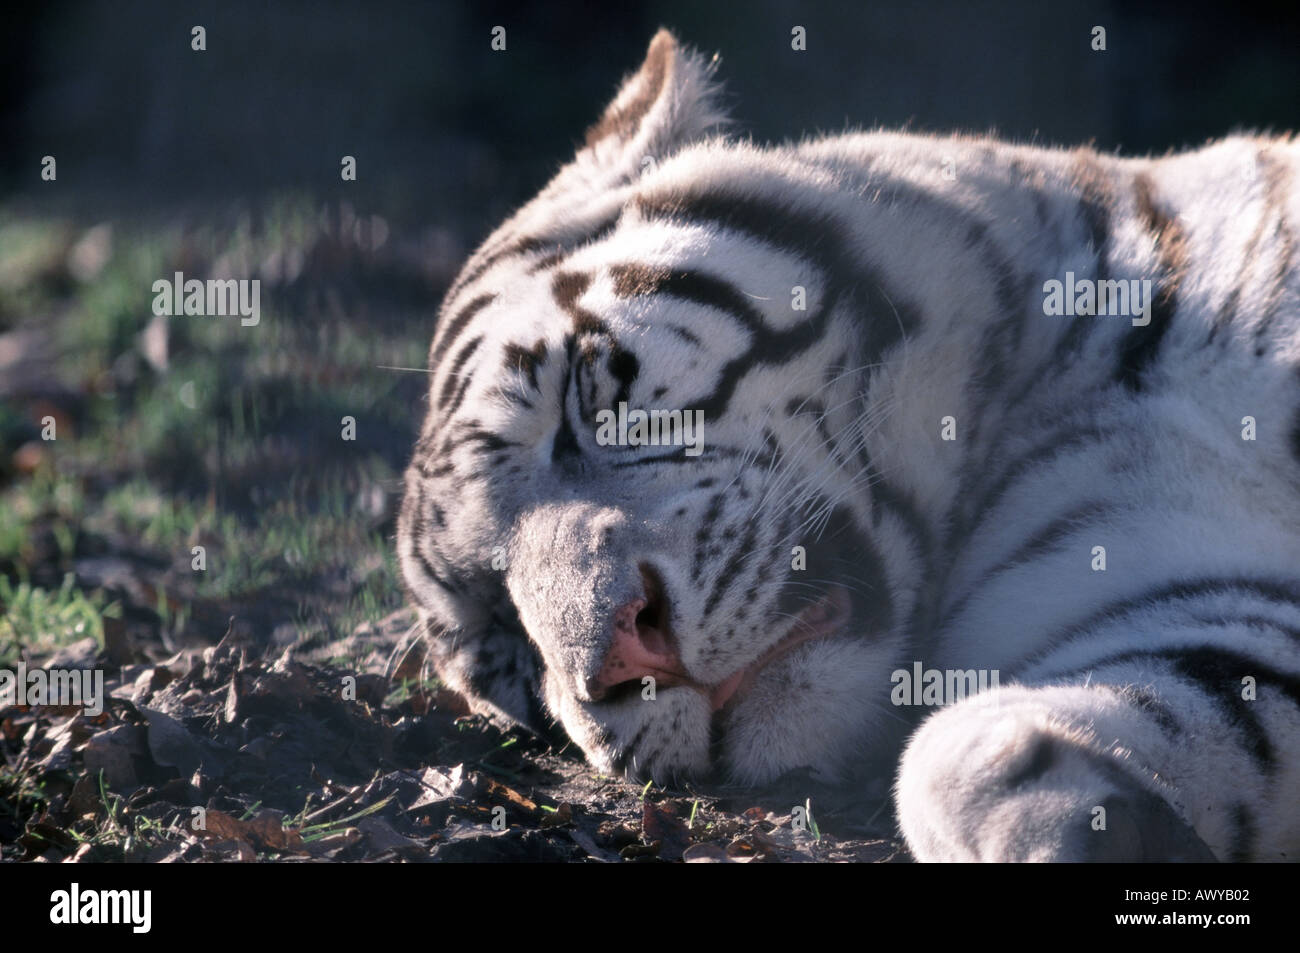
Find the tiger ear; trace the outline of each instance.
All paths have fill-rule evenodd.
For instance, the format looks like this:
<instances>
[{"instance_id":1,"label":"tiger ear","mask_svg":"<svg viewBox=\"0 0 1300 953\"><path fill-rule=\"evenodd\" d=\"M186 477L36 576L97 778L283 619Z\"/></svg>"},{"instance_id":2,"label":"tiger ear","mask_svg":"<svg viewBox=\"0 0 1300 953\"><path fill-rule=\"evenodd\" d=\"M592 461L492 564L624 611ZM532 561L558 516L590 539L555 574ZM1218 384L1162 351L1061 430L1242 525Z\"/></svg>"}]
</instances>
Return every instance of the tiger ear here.
<instances>
[{"instance_id":1,"label":"tiger ear","mask_svg":"<svg viewBox=\"0 0 1300 953\"><path fill-rule=\"evenodd\" d=\"M682 47L670 32L662 28L652 39L643 65L626 80L597 123L588 130L585 141L572 161L504 227L505 232L528 229L536 240L534 247L577 233L606 216L622 200L621 190L686 146L729 122L718 101L722 90L712 77L718 61Z\"/></svg>"},{"instance_id":2,"label":"tiger ear","mask_svg":"<svg viewBox=\"0 0 1300 953\"><path fill-rule=\"evenodd\" d=\"M668 30L661 29L652 39L643 65L626 80L598 122L587 131L586 139L571 162L564 166L543 190L497 229L483 247L494 247L502 240L511 239L509 247L538 254L591 237L591 232L616 214L627 197L627 188L685 146L728 124L728 118L719 105L721 90L713 78L717 57L707 60L698 53L682 47Z\"/></svg>"},{"instance_id":3,"label":"tiger ear","mask_svg":"<svg viewBox=\"0 0 1300 953\"><path fill-rule=\"evenodd\" d=\"M707 60L698 53L682 47L670 31L661 28L651 40L646 57L638 71L626 79L598 122L587 131L585 142L577 157L579 163L593 165L630 182L650 165L662 161L683 146L699 139L728 121L718 102L720 89L713 77L718 57Z\"/></svg>"}]
</instances>

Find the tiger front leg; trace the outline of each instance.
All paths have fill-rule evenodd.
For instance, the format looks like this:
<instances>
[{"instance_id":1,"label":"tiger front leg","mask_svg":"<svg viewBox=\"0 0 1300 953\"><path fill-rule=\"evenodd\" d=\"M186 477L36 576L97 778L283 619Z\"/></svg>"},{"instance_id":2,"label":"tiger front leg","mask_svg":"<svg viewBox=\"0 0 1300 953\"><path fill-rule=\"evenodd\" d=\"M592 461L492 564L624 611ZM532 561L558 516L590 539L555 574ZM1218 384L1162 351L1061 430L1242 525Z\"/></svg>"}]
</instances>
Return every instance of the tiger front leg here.
<instances>
[{"instance_id":1,"label":"tiger front leg","mask_svg":"<svg viewBox=\"0 0 1300 953\"><path fill-rule=\"evenodd\" d=\"M1170 771L1187 752L1171 742L1148 693L1100 685L1036 687L1008 687L985 692L938 711L924 722L904 751L896 791L900 825L913 854L921 861L1213 861L1217 856L1187 820L1208 805L1189 803L1182 785L1189 775Z\"/></svg>"},{"instance_id":2,"label":"tiger front leg","mask_svg":"<svg viewBox=\"0 0 1300 953\"><path fill-rule=\"evenodd\" d=\"M420 610L419 630L429 647L438 676L445 685L463 697L472 711L485 716L503 727L521 727L538 734L545 734L549 722L541 702L539 662L535 651L522 634L490 624L480 628L447 630L439 626L426 611Z\"/></svg>"}]
</instances>

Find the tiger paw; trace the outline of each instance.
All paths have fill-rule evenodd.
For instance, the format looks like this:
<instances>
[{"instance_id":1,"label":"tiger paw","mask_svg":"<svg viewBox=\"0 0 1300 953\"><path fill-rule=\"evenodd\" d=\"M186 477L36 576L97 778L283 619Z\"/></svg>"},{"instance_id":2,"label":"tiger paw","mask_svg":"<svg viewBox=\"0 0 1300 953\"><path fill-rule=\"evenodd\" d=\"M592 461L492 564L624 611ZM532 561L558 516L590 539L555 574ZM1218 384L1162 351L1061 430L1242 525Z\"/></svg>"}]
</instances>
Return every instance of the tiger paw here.
<instances>
[{"instance_id":1,"label":"tiger paw","mask_svg":"<svg viewBox=\"0 0 1300 953\"><path fill-rule=\"evenodd\" d=\"M926 721L909 744L903 757L896 789L900 825L913 854L922 861L1056 862L1061 861L1215 861L1210 849L1146 777L1149 773L1124 749L1103 747L1087 729L1059 721L1046 706L1036 703L1034 690L1011 688L982 695L940 711Z\"/></svg>"}]
</instances>

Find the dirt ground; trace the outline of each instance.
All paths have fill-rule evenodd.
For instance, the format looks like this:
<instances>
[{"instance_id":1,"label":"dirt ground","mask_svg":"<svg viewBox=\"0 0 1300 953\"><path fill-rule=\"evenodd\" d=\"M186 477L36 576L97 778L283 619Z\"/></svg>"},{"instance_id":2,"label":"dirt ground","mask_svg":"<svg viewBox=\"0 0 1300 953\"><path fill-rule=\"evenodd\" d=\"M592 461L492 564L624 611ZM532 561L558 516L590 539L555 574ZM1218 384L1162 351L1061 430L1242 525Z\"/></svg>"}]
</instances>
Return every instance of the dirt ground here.
<instances>
[{"instance_id":1,"label":"dirt ground","mask_svg":"<svg viewBox=\"0 0 1300 953\"><path fill-rule=\"evenodd\" d=\"M466 715L462 699L442 689L392 690L418 671L418 657L405 660L394 679L257 652L233 625L218 645L170 655L130 648L119 628L102 651L92 637L65 647L48 661L62 668L103 667L110 699L98 717L79 709L11 707L0 710L0 750L9 766L0 825L0 858L50 862L404 861L683 862L717 863L905 860L903 849L889 838L830 833L845 818L811 800L799 806L760 797L736 800L637 786L596 773L571 749L558 751L525 735L500 733L478 716Z\"/></svg>"}]
</instances>

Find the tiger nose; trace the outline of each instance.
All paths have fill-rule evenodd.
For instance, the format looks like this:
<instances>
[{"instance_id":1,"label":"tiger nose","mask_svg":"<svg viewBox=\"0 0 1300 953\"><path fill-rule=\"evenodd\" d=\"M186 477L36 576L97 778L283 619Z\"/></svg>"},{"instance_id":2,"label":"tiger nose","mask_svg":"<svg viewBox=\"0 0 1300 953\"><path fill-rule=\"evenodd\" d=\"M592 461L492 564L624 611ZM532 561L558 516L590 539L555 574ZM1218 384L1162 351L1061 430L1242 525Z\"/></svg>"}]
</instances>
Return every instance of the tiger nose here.
<instances>
[{"instance_id":1,"label":"tiger nose","mask_svg":"<svg viewBox=\"0 0 1300 953\"><path fill-rule=\"evenodd\" d=\"M668 634L654 624L654 613L647 613L647 599L637 598L618 608L615 613L612 638L601 668L596 676L587 680L587 693L593 701L601 701L616 687L632 683L639 687L646 676L652 676L658 688L670 687L689 680L680 657Z\"/></svg>"}]
</instances>

